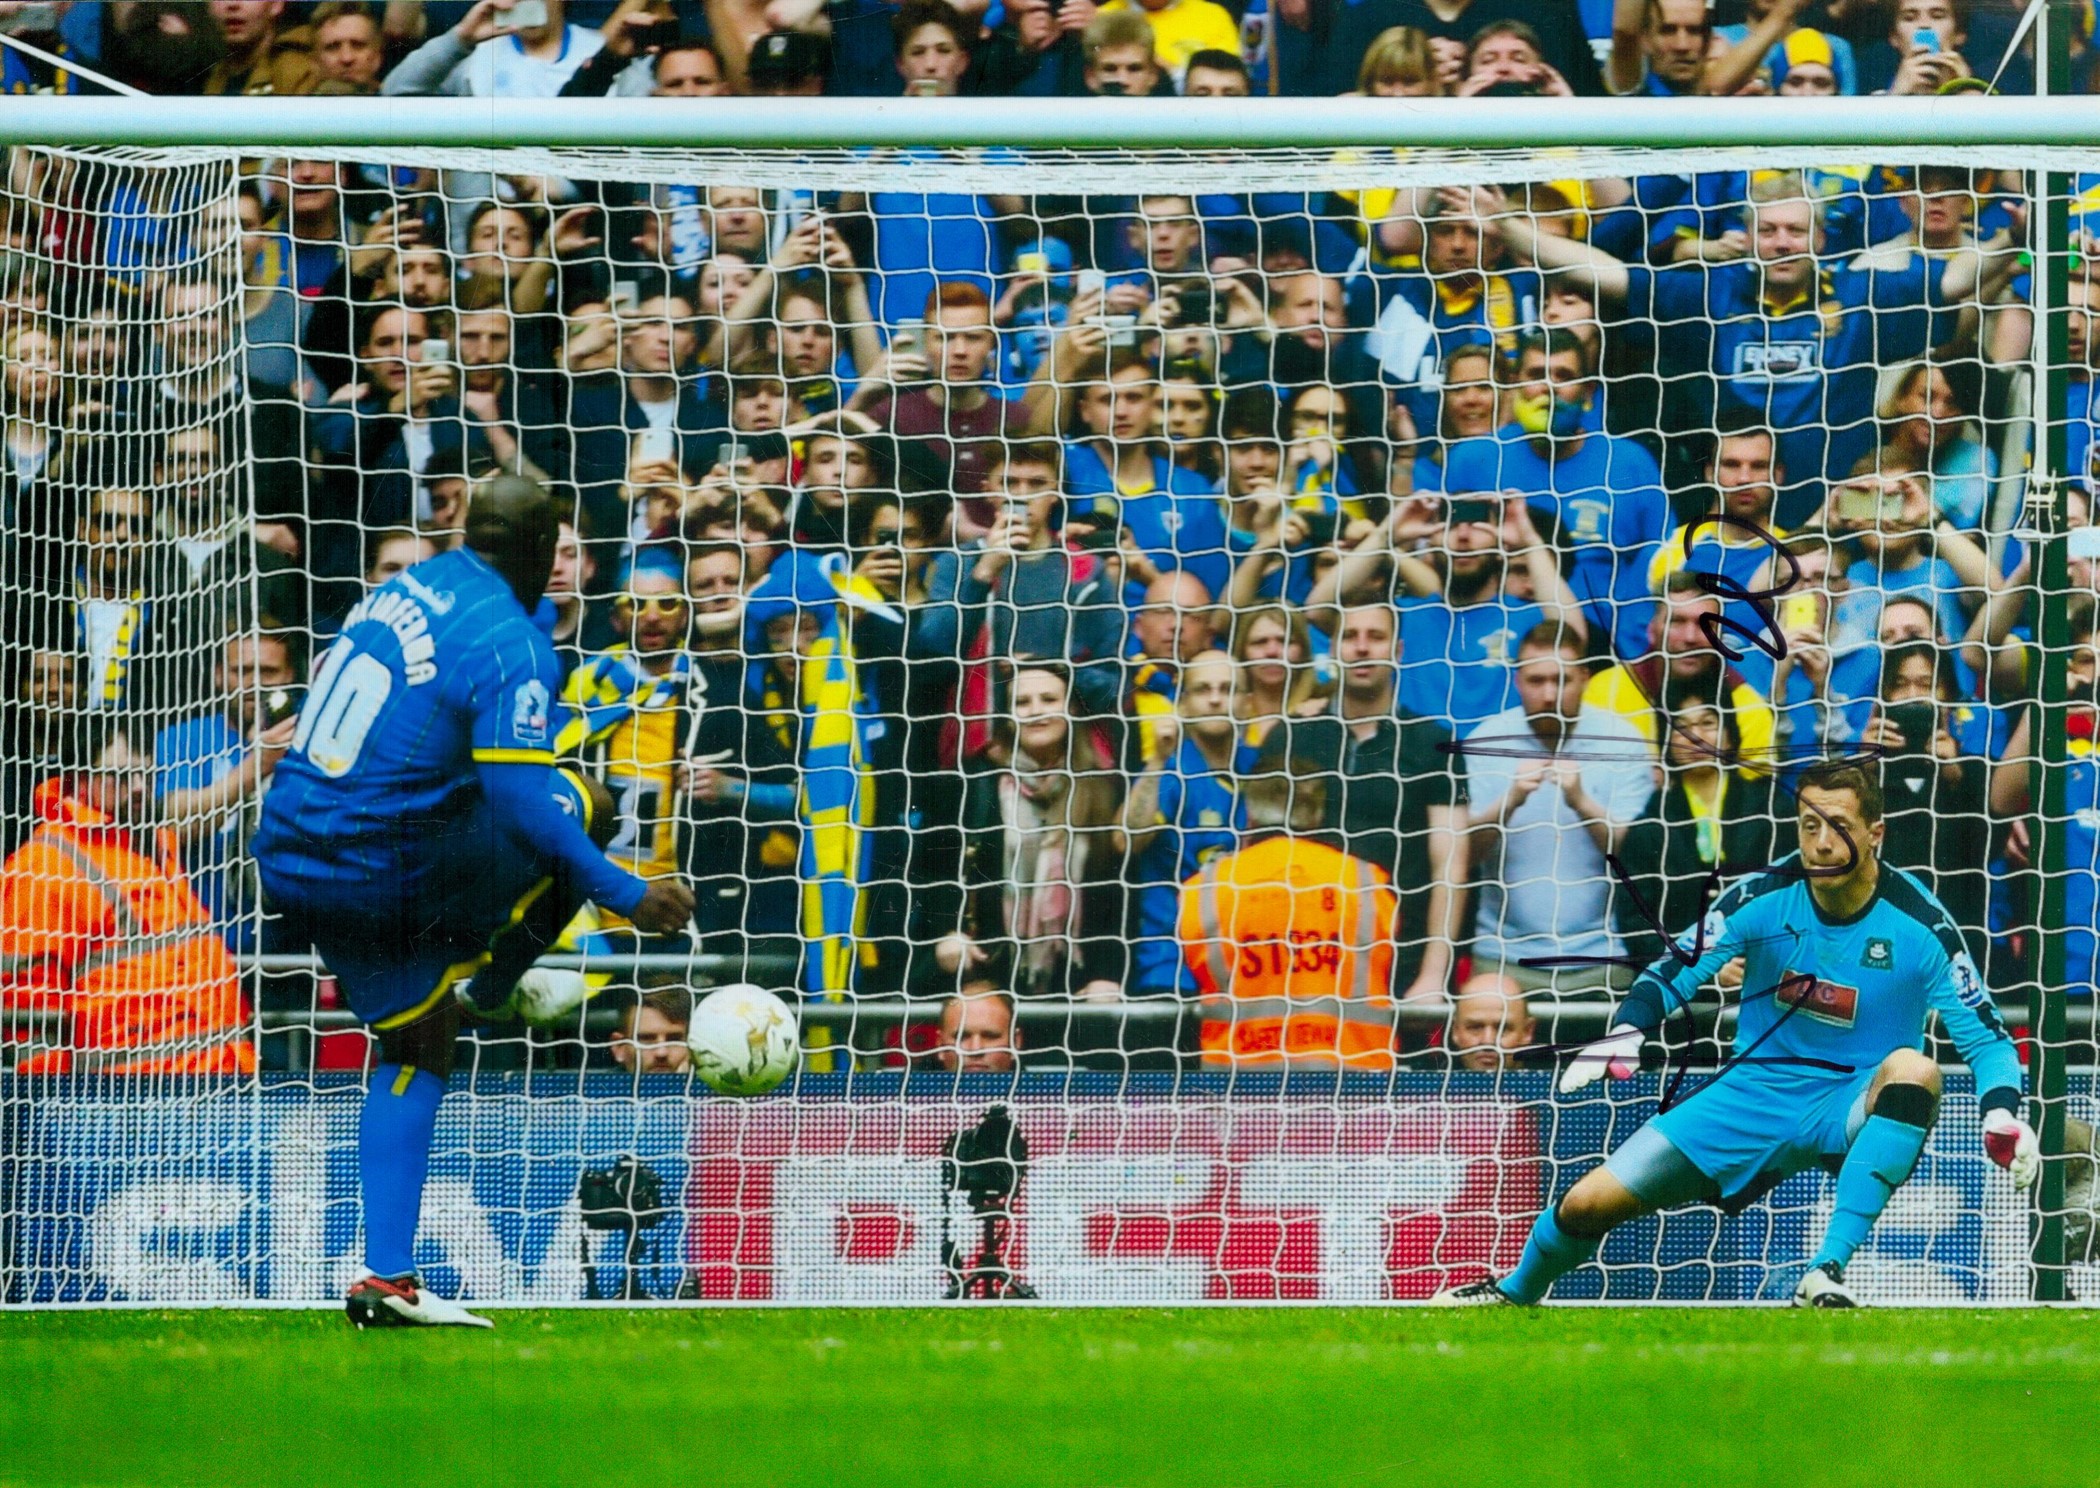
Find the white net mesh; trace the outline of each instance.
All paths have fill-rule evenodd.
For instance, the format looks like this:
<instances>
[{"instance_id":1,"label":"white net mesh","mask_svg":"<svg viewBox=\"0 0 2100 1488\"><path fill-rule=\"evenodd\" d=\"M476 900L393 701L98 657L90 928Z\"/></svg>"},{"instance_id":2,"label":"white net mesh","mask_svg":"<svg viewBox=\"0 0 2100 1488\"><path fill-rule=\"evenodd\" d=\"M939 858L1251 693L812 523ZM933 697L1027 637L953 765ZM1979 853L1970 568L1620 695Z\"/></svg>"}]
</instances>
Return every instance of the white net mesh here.
<instances>
[{"instance_id":1,"label":"white net mesh","mask_svg":"<svg viewBox=\"0 0 2100 1488\"><path fill-rule=\"evenodd\" d=\"M312 957L311 924L264 913L250 840L284 748L336 775L396 745L347 679L389 577L456 546L475 492L506 470L541 481L569 518L540 619L567 678L547 713L557 748L611 792L616 863L695 887L694 924L668 936L586 909L542 962L583 972L594 997L551 1029L471 1023L441 1121L417 1260L439 1290L497 1302L632 1297L875 1303L1033 1292L1068 1303L1420 1297L1514 1263L1535 1216L1649 1117L1726 1063L1739 995L1728 972L1666 1026L1667 1064L1561 1097L1553 1073L1724 884L1793 852L1800 770L1829 757L1874 761L1888 802L1885 860L1935 891L2022 1045L2051 1153L2090 1149L2093 955L2092 557L2045 535L2088 522L2086 199L2082 152L1926 150L1036 152L631 150L10 151L0 204L7 686L0 1266L7 1303L327 1301L361 1263L354 1148L373 1008ZM2051 1277L2089 1288L2090 1164L2054 1167L2033 1252L2030 1201L1984 1156L1973 1081L1937 1031L1950 1091L1926 1156L1853 1269L1876 1302L2015 1302ZM1813 1152L1738 1215L1698 1205L1624 1228L1554 1296L1739 1301L1789 1296L1833 1204ZM736 980L799 996L805 1057L787 1094L734 1103L694 1082L683 1039L695 992ZM1724 662L1702 623L1736 624Z\"/></svg>"}]
</instances>

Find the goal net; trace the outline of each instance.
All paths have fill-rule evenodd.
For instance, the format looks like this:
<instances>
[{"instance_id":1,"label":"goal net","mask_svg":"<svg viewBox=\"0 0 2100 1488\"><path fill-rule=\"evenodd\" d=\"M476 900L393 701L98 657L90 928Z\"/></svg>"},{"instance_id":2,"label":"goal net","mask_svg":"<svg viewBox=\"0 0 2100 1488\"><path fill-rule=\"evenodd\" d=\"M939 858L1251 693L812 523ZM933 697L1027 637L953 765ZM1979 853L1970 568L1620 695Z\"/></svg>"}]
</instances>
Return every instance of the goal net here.
<instances>
[{"instance_id":1,"label":"goal net","mask_svg":"<svg viewBox=\"0 0 2100 1488\"><path fill-rule=\"evenodd\" d=\"M1947 1091L1928 1149L1851 1271L1872 1302L1946 1305L2090 1294L2097 837L2089 389L2091 157L2042 149L649 150L372 148L8 149L0 185L0 531L6 700L0 906L0 1299L6 1304L330 1302L358 1267L357 1112L372 1046L328 971L265 910L249 845L270 775L290 739L355 759L362 715L324 659L347 614L395 574L459 543L475 491L501 471L542 481L569 515L540 619L568 671L547 727L616 802L615 859L698 892L691 931L660 938L588 909L547 964L584 974L595 994L564 1026L470 1025L439 1128L418 1253L428 1283L484 1303L609 1299L885 1303L1032 1295L1063 1303L1416 1299L1513 1264L1536 1215L1653 1114L1741 1080L1732 968L1668 1023L1636 1076L1556 1094L1568 1051L1602 1032L1634 969L1693 936L1714 891L1795 851L1800 772L1832 758L1864 761L1886 797L1884 860L1936 891L2020 1048L2049 1170L2024 1194L1983 1153L1974 1080L1934 1022ZM1832 1179L1805 1151L1776 1186L1625 1226L1554 1297L1739 1302L1788 1297L1832 1210ZM682 1039L697 994L748 980L800 1002L803 1065L779 1094L731 1101L695 1081ZM1855 987L1826 974L1791 1013L1844 1026L1900 969L1869 939Z\"/></svg>"}]
</instances>

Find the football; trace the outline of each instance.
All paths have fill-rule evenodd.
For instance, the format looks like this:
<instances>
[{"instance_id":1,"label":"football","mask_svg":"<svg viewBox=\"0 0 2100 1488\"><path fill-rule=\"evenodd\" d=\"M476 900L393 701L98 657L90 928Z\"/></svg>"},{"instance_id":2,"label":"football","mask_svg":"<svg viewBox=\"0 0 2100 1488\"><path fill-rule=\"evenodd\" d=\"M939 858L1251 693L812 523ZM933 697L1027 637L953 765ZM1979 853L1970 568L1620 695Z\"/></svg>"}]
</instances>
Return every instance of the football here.
<instances>
[{"instance_id":1,"label":"football","mask_svg":"<svg viewBox=\"0 0 2100 1488\"><path fill-rule=\"evenodd\" d=\"M798 1022L794 1010L777 996L752 984L735 984L710 992L695 1006L687 1036L693 1068L705 1084L719 1093L741 1096L757 1095L774 1089L794 1071L799 1058Z\"/></svg>"}]
</instances>

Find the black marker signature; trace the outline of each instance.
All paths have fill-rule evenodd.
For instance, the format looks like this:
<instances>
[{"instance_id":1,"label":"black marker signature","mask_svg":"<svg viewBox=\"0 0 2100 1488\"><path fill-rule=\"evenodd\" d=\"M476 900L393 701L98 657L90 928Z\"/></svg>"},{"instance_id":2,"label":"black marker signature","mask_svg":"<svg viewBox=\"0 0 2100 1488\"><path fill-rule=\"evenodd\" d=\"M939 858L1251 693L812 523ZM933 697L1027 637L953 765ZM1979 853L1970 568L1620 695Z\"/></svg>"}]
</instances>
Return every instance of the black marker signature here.
<instances>
[{"instance_id":1,"label":"black marker signature","mask_svg":"<svg viewBox=\"0 0 2100 1488\"><path fill-rule=\"evenodd\" d=\"M1724 606L1731 599L1748 604L1761 622L1763 633L1755 632L1723 613L1701 617L1701 628L1709 642L1724 659L1731 662L1741 660L1744 653L1732 649L1722 637L1722 631L1732 631L1746 638L1777 662L1788 655L1788 643L1768 603L1789 593L1801 577L1798 558L1757 522L1717 512L1689 523L1683 531L1682 545L1688 564L1696 531L1707 525L1726 526L1747 532L1764 543L1788 568L1786 580L1772 588L1753 590L1724 575L1697 568L1686 568L1687 576L1695 580L1703 592L1721 600Z\"/></svg>"}]
</instances>

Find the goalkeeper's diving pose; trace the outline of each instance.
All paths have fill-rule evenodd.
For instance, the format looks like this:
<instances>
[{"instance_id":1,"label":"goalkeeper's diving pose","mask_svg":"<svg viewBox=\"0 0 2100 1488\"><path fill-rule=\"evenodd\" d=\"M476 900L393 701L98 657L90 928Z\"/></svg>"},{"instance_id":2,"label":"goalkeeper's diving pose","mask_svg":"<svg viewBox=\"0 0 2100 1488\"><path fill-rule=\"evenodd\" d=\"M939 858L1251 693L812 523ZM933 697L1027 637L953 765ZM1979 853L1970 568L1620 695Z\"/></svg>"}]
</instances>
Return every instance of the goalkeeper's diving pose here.
<instances>
[{"instance_id":1,"label":"goalkeeper's diving pose","mask_svg":"<svg viewBox=\"0 0 2100 1488\"><path fill-rule=\"evenodd\" d=\"M1701 1201L1735 1213L1792 1174L1818 1164L1836 1167L1835 1212L1794 1294L1795 1306L1856 1307L1844 1270L1892 1195L1911 1175L1937 1111L1942 1074L1923 1050L1927 1009L1937 1012L1976 1079L1986 1151L2023 1188L2037 1177L2041 1161L2034 1132L2021 1117L2022 1075L2014 1046L1949 914L1917 878L1878 861L1884 833L1878 771L1872 763L1828 762L1804 771L1798 792L1799 854L1719 895L1683 959L1669 952L1637 977L1605 1036L1573 1055L1559 1082L1563 1093L1634 1073L1645 1038L1734 957L1746 958L1734 1063L1642 1127L1538 1218L1515 1270L1444 1294L1439 1301L1471 1304L1538 1303L1556 1279L1593 1257L1608 1230L1652 1211Z\"/></svg>"},{"instance_id":2,"label":"goalkeeper's diving pose","mask_svg":"<svg viewBox=\"0 0 2100 1488\"><path fill-rule=\"evenodd\" d=\"M588 897L655 933L687 924L694 896L674 880L643 881L605 858L613 805L603 785L555 765L553 707L561 673L553 645L529 618L551 574L559 532L555 504L532 481L503 475L475 493L466 521L466 545L399 573L356 605L317 672L290 748L265 799L254 849L266 899L296 937L313 943L380 1045L361 1115L359 1162L367 1273L350 1288L345 1308L357 1324L487 1324L417 1284L413 1245L439 1105L445 1090L464 1000L481 1016L546 1021L582 1003L580 975L530 969Z\"/></svg>"}]
</instances>

